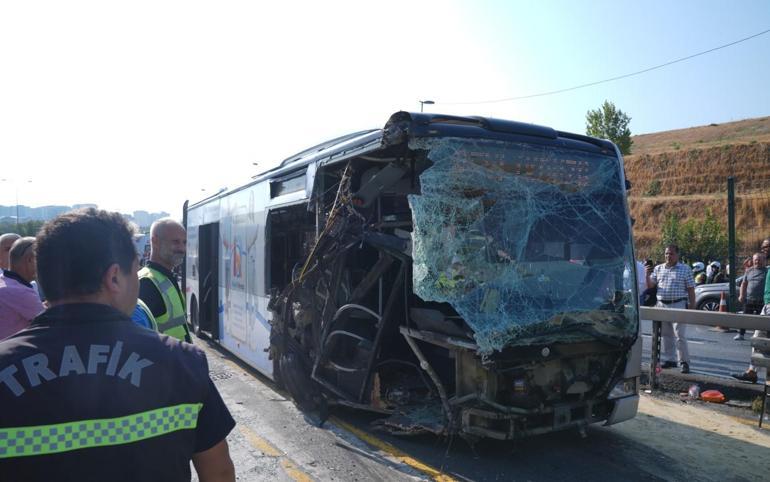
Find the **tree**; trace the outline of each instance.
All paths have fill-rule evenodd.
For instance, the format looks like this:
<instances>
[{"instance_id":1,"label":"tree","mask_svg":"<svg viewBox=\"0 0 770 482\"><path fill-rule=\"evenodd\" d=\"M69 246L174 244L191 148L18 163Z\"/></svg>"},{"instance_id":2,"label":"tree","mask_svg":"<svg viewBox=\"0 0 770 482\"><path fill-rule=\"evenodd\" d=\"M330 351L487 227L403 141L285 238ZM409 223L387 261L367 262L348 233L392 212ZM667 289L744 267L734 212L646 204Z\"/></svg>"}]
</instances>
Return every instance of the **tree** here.
<instances>
[{"instance_id":1,"label":"tree","mask_svg":"<svg viewBox=\"0 0 770 482\"><path fill-rule=\"evenodd\" d=\"M728 240L726 230L714 215L711 210L707 209L703 218L690 218L683 224L675 213L669 213L661 228L661 241L657 249L657 253L662 253L667 244L678 244L680 257L685 262L722 260L726 257L728 246Z\"/></svg>"},{"instance_id":2,"label":"tree","mask_svg":"<svg viewBox=\"0 0 770 482\"><path fill-rule=\"evenodd\" d=\"M17 226L15 222L6 222L0 223L0 234L11 233L15 233L24 236L35 236L44 223L43 221L29 220L31 221L22 222Z\"/></svg>"},{"instance_id":3,"label":"tree","mask_svg":"<svg viewBox=\"0 0 770 482\"><path fill-rule=\"evenodd\" d=\"M622 154L630 154L631 146L633 142L631 139L631 132L628 126L630 122L631 118L615 106L612 102L605 100L601 107L595 110L589 110L586 115L586 133L590 136L608 139L617 144Z\"/></svg>"}]
</instances>

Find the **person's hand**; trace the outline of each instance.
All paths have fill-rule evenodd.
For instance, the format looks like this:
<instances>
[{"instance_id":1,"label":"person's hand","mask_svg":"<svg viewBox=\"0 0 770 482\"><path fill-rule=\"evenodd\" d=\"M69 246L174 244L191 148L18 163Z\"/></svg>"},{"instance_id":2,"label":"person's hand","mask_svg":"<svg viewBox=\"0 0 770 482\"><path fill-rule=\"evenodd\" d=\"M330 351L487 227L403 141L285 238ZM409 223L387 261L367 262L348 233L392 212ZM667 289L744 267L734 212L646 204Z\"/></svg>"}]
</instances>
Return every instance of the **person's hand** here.
<instances>
[{"instance_id":1,"label":"person's hand","mask_svg":"<svg viewBox=\"0 0 770 482\"><path fill-rule=\"evenodd\" d=\"M740 303L744 303L744 297L741 295L739 295L738 300Z\"/></svg>"},{"instance_id":2,"label":"person's hand","mask_svg":"<svg viewBox=\"0 0 770 482\"><path fill-rule=\"evenodd\" d=\"M651 265L646 265L645 267L645 271L648 276L653 273L654 267Z\"/></svg>"}]
</instances>

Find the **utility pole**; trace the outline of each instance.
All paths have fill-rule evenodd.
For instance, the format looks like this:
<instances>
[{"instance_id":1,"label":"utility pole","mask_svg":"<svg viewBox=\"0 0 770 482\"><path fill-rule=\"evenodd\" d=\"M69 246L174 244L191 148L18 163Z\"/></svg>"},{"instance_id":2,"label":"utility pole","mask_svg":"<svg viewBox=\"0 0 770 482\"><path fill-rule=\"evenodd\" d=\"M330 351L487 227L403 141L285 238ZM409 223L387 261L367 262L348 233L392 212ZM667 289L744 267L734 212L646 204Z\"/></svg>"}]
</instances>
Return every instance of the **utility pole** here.
<instances>
[{"instance_id":1,"label":"utility pole","mask_svg":"<svg viewBox=\"0 0 770 482\"><path fill-rule=\"evenodd\" d=\"M735 223L735 206L734 179L731 175L727 180L728 194L728 262L730 267L730 271L728 275L729 286L728 311L733 313L737 312L736 299L736 292L735 279L737 272L735 246L736 242Z\"/></svg>"}]
</instances>

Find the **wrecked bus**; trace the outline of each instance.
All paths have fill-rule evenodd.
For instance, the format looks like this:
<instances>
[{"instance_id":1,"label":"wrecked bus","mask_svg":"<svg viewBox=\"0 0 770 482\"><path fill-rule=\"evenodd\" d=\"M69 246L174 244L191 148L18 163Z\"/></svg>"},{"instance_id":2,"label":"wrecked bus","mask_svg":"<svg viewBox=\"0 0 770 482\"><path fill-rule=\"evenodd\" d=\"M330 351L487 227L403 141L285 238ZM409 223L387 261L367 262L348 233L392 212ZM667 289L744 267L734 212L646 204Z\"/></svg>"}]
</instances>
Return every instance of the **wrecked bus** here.
<instances>
[{"instance_id":1,"label":"wrecked bus","mask_svg":"<svg viewBox=\"0 0 770 482\"><path fill-rule=\"evenodd\" d=\"M539 126L488 118L398 112L380 129L351 134L305 150L242 186L185 207L188 247L184 278L190 323L254 368L283 385L303 412L323 419L330 403L382 413L376 423L396 434L427 432L476 438L509 439L602 422L613 424L633 417L637 410L641 352L633 250L622 157L613 143Z\"/></svg>"}]
</instances>

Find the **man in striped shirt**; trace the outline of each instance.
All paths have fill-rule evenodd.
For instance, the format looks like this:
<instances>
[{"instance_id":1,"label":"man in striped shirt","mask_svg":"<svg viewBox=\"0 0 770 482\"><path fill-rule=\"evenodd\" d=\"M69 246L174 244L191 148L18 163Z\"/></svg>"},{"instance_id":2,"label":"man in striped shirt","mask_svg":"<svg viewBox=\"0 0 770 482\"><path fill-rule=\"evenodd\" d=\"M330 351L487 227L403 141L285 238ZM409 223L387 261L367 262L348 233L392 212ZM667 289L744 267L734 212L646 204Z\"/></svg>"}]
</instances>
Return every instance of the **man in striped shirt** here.
<instances>
[{"instance_id":1,"label":"man in striped shirt","mask_svg":"<svg viewBox=\"0 0 770 482\"><path fill-rule=\"evenodd\" d=\"M647 266L646 271L648 289L657 286L657 302L655 307L662 308L678 308L683 309L695 307L695 284L691 269L686 265L678 262L679 248L675 245L670 243L665 249L664 254L666 262L653 267ZM689 373L690 369L689 365L690 361L686 338L686 324L662 322L663 354L662 368L672 368L678 366L673 355L675 345L682 373Z\"/></svg>"}]
</instances>

